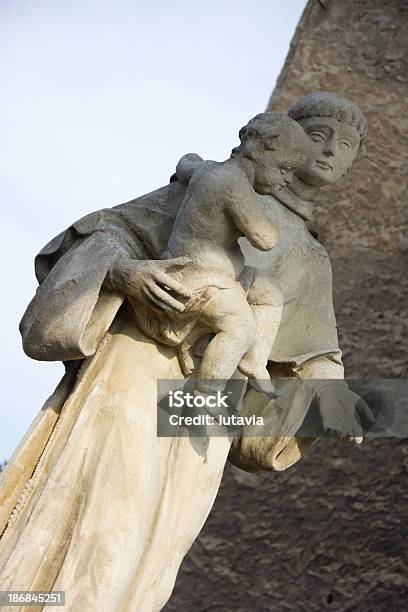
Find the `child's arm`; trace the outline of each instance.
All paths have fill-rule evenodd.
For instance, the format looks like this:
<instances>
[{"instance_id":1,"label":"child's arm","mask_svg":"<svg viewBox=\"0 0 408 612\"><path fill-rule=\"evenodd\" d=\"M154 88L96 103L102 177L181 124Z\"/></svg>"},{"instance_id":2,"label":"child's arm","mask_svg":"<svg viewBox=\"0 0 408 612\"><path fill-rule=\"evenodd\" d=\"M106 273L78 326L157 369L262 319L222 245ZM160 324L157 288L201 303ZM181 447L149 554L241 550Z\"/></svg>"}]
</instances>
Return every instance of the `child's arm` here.
<instances>
[{"instance_id":1,"label":"child's arm","mask_svg":"<svg viewBox=\"0 0 408 612\"><path fill-rule=\"evenodd\" d=\"M261 203L257 200L255 192L248 181L244 180L237 180L232 192L226 201L227 208L236 225L253 246L262 251L266 251L272 249L277 243L279 236L279 231L277 226L269 220Z\"/></svg>"}]
</instances>

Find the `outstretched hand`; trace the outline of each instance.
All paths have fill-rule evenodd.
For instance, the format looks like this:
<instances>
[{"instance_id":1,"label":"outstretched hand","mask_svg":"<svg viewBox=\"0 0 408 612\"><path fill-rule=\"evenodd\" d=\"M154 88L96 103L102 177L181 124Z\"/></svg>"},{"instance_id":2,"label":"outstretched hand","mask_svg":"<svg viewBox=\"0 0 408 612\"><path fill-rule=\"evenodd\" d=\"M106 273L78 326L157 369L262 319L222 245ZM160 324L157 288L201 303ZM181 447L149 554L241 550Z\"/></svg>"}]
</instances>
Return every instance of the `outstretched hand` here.
<instances>
[{"instance_id":1,"label":"outstretched hand","mask_svg":"<svg viewBox=\"0 0 408 612\"><path fill-rule=\"evenodd\" d=\"M350 390L346 382L342 380L340 381L331 381L318 391L317 396L319 410L324 434L328 436L340 438L357 444L361 444L363 440L364 432L370 428L375 422L375 417L373 412L364 399L357 394Z\"/></svg>"}]
</instances>

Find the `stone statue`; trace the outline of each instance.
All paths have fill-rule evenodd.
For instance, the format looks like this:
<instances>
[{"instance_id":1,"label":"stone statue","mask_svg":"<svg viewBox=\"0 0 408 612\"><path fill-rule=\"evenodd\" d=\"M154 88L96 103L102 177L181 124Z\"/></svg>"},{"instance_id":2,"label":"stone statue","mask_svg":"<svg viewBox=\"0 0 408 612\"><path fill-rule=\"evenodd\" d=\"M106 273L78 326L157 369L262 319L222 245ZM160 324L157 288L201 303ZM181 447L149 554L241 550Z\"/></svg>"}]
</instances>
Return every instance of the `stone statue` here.
<instances>
[{"instance_id":1,"label":"stone statue","mask_svg":"<svg viewBox=\"0 0 408 612\"><path fill-rule=\"evenodd\" d=\"M245 242L242 246L247 263L270 273L280 283L284 296L283 317L270 356L268 368L271 376L293 376L302 380L313 379L313 385L304 384L296 397L293 387L286 390L292 406L291 412L285 414L282 422L277 422L269 401L252 390L246 395L245 404L247 413L265 414L270 421L264 438L252 437L249 430L246 435L234 440L229 457L233 463L249 471L260 469L285 469L294 463L316 442L316 438L296 434L307 413L306 408L313 397L317 398L324 431L328 434L336 431L340 437L361 444L363 431L362 424L368 427L373 424L374 417L369 407L355 394L350 391L345 382L332 303L332 277L330 261L326 249L313 237L313 197L321 187L338 181L349 171L357 156L360 146L367 139L367 122L361 110L352 102L333 93L317 92L301 98L287 113L301 125L310 139L311 153L307 164L297 173L291 185L266 203L269 216L280 228L280 240L273 252L261 254ZM359 415L358 423L352 419L356 410ZM290 369L282 369L282 364L290 363Z\"/></svg>"},{"instance_id":2,"label":"stone statue","mask_svg":"<svg viewBox=\"0 0 408 612\"><path fill-rule=\"evenodd\" d=\"M311 152L292 182L283 189L262 190L259 168L241 177L237 168L261 165L263 160L277 160L279 147L273 153L252 128L241 136L242 143L227 162L215 166L194 156L180 163L169 185L120 206L91 213L48 242L36 258L35 269L39 287L21 322L24 351L33 359L64 361L67 371L18 446L1 478L0 565L2 590L66 590L66 610L132 610L144 611L161 610L170 596L181 561L198 534L212 506L227 458L245 469L284 469L297 461L315 441L299 434L312 398L317 399L324 431L341 432L327 406L336 397L339 415L345 415L347 439L359 443L364 429L348 417L359 401L345 386L332 302L330 259L312 233L312 197L321 186L339 180L351 167L368 130L364 116L353 103L334 94L320 92L301 99L288 114L304 130ZM171 236L177 236L177 215L207 174L223 175L223 171L239 174L244 192L255 190L257 203L266 212L265 228L279 227L279 240L271 250L261 252L249 234L236 222L242 233L239 242L255 287L278 286L281 293L279 324L269 356L268 372L288 402L283 421L268 420L264 437L243 436L232 443L228 437L210 437L205 456L198 454L188 437L160 438L156 437L157 379L183 379L179 349L152 339L140 323L143 313L162 311L158 318L178 320L180 312L188 318L191 287L184 285L184 275L196 254L173 249ZM251 387L244 398L243 410L273 414L274 399ZM283 180L300 164L305 146L291 141L298 153L291 150ZM301 393L285 391L285 381L293 377L307 382ZM245 162L245 148L253 138L254 149ZM298 143L305 139L297 129Z\"/></svg>"},{"instance_id":3,"label":"stone statue","mask_svg":"<svg viewBox=\"0 0 408 612\"><path fill-rule=\"evenodd\" d=\"M280 320L282 305L281 291L272 278L256 276L247 295L239 280L245 266L245 261L238 243L239 236L245 236L255 249L267 251L274 247L278 238L278 228L268 218L261 202L257 200L256 193L272 195L291 183L294 172L305 164L309 155L309 140L299 125L288 117L279 113L263 113L254 118L240 131L241 147L235 151L233 157L222 163L211 162L203 164L188 155L179 162L180 172L189 177L185 198L177 214L169 240L161 259L188 257L189 262L171 275L191 294L183 312L164 318L161 310L158 316L135 303L135 313L144 332L160 342L172 346L181 344L183 374L189 375L193 370L193 359L188 357L188 350L202 334L213 332L214 336L204 351L198 373L197 393L207 394L222 390L237 368L256 381L257 388L266 392L274 392L266 366ZM189 165L193 172L186 170L192 158L194 163Z\"/></svg>"}]
</instances>

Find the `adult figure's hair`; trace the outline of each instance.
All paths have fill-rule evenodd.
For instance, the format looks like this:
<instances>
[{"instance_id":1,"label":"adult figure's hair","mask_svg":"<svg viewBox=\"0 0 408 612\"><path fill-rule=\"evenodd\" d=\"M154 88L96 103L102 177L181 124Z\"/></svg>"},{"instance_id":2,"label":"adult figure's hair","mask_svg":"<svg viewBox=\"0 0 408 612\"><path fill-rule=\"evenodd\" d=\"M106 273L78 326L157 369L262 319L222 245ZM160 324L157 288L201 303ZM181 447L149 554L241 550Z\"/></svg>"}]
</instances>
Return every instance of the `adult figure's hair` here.
<instances>
[{"instance_id":1,"label":"adult figure's hair","mask_svg":"<svg viewBox=\"0 0 408 612\"><path fill-rule=\"evenodd\" d=\"M368 132L367 121L363 113L358 106L349 100L335 93L322 91L318 91L307 95L299 99L288 111L288 115L296 121L313 117L329 117L334 118L340 122L354 126L358 131L360 135L360 145L366 140Z\"/></svg>"}]
</instances>

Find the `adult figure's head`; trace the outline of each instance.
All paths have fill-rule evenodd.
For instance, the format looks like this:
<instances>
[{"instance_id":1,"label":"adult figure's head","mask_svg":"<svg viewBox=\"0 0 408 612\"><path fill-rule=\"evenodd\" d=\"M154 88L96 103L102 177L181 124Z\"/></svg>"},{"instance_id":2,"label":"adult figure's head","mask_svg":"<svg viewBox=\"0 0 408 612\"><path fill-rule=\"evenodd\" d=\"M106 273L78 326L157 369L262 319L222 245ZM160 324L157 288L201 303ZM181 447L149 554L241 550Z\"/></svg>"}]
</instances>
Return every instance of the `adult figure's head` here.
<instances>
[{"instance_id":1,"label":"adult figure's head","mask_svg":"<svg viewBox=\"0 0 408 612\"><path fill-rule=\"evenodd\" d=\"M306 165L296 172L297 177L308 185L318 188L324 185L335 183L351 168L360 147L367 137L367 121L359 107L349 100L333 93L320 91L305 96L298 100L288 111L288 115L300 124L310 139L311 153Z\"/></svg>"}]
</instances>

